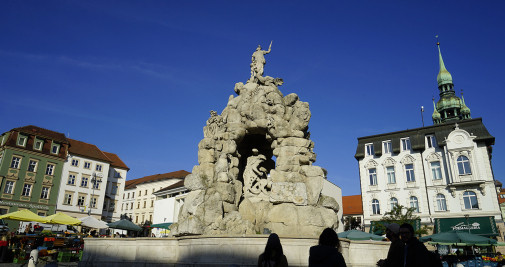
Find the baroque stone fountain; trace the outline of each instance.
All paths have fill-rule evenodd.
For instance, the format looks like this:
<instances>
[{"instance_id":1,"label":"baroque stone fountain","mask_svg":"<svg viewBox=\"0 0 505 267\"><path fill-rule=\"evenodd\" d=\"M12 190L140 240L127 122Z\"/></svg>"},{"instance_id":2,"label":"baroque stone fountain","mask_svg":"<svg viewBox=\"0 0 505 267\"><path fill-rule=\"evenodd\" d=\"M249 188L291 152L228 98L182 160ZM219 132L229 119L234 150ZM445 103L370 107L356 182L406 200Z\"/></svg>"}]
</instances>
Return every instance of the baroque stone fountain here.
<instances>
[{"instance_id":1,"label":"baroque stone fountain","mask_svg":"<svg viewBox=\"0 0 505 267\"><path fill-rule=\"evenodd\" d=\"M216 111L210 111L210 117L203 129L204 135L198 146L198 164L186 178L184 184L190 191L179 214L178 223L172 224L171 233L176 236L191 235L252 234L273 232L284 235L318 236L325 227L337 228L339 222L337 215L339 207L336 199L321 194L326 170L314 165L317 155L313 152L314 142L310 140L309 123L311 116L308 102L301 102L295 93L284 96L278 88L283 84L283 79L263 76L265 61L264 55L270 53L271 45L265 52L260 45L252 55L251 78L244 84L240 82L235 84L234 90L237 96L230 95L227 105L219 115Z\"/></svg>"}]
</instances>

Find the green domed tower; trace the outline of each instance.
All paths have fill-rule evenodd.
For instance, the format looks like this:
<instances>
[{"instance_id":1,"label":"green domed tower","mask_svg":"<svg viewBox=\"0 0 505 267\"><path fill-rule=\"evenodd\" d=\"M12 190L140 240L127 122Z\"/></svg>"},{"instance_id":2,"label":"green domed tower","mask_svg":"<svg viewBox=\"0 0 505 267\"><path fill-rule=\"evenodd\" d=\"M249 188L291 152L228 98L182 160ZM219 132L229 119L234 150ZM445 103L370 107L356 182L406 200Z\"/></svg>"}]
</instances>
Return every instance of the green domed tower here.
<instances>
[{"instance_id":1,"label":"green domed tower","mask_svg":"<svg viewBox=\"0 0 505 267\"><path fill-rule=\"evenodd\" d=\"M456 96L454 89L454 85L452 80L452 76L445 67L442 57L440 47L440 43L437 42L437 45L439 53L439 58L440 70L437 76L437 80L439 91L440 99L434 107L434 112L432 116L433 122L435 125L447 122L456 121L467 119L471 119L470 113L470 109L466 106L463 100Z\"/></svg>"}]
</instances>

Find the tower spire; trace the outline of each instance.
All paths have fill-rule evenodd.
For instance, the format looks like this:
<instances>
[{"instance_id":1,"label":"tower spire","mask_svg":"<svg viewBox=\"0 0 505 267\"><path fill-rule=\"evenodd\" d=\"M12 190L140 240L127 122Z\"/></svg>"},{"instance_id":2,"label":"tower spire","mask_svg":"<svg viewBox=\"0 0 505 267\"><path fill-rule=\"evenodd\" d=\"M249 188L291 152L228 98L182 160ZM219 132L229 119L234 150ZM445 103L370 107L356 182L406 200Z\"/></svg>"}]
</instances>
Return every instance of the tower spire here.
<instances>
[{"instance_id":1,"label":"tower spire","mask_svg":"<svg viewBox=\"0 0 505 267\"><path fill-rule=\"evenodd\" d=\"M440 69L437 77L437 81L439 86L441 85L448 84L452 84L452 76L446 68L442 57L440 46L440 42L437 41L437 46L439 54L439 61Z\"/></svg>"},{"instance_id":2,"label":"tower spire","mask_svg":"<svg viewBox=\"0 0 505 267\"><path fill-rule=\"evenodd\" d=\"M434 104L434 112L432 115L433 123L436 124L467 119L470 119L470 109L465 104L463 100L456 96L453 83L452 76L446 68L441 54L440 43L436 35L440 69L437 76L437 80L440 98L436 105Z\"/></svg>"}]
</instances>

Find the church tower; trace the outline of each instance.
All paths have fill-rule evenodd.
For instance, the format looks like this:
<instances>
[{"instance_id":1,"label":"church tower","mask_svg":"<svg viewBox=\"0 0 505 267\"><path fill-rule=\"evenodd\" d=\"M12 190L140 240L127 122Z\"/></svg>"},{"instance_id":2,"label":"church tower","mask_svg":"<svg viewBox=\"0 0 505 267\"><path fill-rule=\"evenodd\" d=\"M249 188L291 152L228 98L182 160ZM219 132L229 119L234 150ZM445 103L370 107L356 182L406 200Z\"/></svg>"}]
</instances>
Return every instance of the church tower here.
<instances>
[{"instance_id":1,"label":"church tower","mask_svg":"<svg viewBox=\"0 0 505 267\"><path fill-rule=\"evenodd\" d=\"M440 100L435 105L434 98L433 101L434 107L434 111L432 115L433 122L435 125L447 122L463 120L467 119L471 119L470 110L465 104L463 96L460 98L456 96L454 89L454 85L452 79L452 75L448 71L445 66L444 62L442 58L440 47L440 43L437 42L439 57L440 70L437 76L437 80L439 91Z\"/></svg>"}]
</instances>

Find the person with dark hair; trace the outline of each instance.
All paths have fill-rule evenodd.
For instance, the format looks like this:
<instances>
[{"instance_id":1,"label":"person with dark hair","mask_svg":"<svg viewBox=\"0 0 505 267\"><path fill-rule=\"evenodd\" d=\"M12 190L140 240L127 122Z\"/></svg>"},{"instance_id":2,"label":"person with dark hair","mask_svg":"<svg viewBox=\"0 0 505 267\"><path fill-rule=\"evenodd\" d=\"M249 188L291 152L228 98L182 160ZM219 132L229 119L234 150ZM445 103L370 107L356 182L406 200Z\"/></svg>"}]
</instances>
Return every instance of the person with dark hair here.
<instances>
[{"instance_id":1,"label":"person with dark hair","mask_svg":"<svg viewBox=\"0 0 505 267\"><path fill-rule=\"evenodd\" d=\"M400 226L396 223L391 223L386 225L386 236L391 242L391 244L386 259L382 259L377 262L377 265L381 267L403 267L404 262L403 261L404 246L403 242L399 239L399 232Z\"/></svg>"},{"instance_id":2,"label":"person with dark hair","mask_svg":"<svg viewBox=\"0 0 505 267\"><path fill-rule=\"evenodd\" d=\"M399 232L401 240L405 243L403 261L403 267L429 266L433 266L430 264L430 253L427 249L424 244L419 241L414 235L414 229L412 225L408 223L405 223L400 226Z\"/></svg>"},{"instance_id":3,"label":"person with dark hair","mask_svg":"<svg viewBox=\"0 0 505 267\"><path fill-rule=\"evenodd\" d=\"M324 229L319 238L319 244L310 248L309 257L309 267L329 266L342 267L346 267L346 264L340 250L341 250L340 242L338 236L335 231L331 228Z\"/></svg>"},{"instance_id":4,"label":"person with dark hair","mask_svg":"<svg viewBox=\"0 0 505 267\"><path fill-rule=\"evenodd\" d=\"M264 253L259 256L258 263L258 267L287 267L288 265L287 259L283 252L282 246L278 234L272 233L269 237L266 245Z\"/></svg>"}]
</instances>

